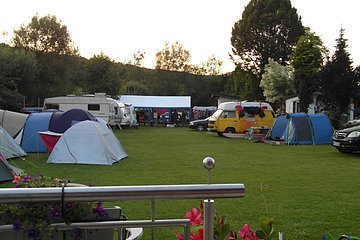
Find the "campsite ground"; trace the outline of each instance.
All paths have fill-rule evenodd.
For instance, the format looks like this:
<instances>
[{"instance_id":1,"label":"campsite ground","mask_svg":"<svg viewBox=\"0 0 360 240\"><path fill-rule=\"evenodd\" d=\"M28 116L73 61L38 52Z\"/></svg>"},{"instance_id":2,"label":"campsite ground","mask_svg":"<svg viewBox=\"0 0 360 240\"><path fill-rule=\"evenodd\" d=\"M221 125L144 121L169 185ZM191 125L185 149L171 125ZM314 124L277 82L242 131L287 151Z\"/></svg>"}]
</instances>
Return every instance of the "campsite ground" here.
<instances>
[{"instance_id":1,"label":"campsite ground","mask_svg":"<svg viewBox=\"0 0 360 240\"><path fill-rule=\"evenodd\" d=\"M87 184L91 183L98 186L107 185L191 184L207 183L207 172L203 169L202 160L207 156L212 156L216 161L216 166L212 172L212 183L244 183L246 190L245 197L241 199L219 199L215 201L216 211L222 215L226 215L233 228L238 229L248 222L253 229L258 228L259 218L266 213L280 222L275 227L282 231L285 239L299 240L304 239L321 239L322 233L329 232L336 236L347 234L360 236L360 213L359 204L360 200L359 181L360 163L359 154L342 154L329 145L307 146L275 146L257 143L251 140L230 139L207 133L194 131L187 128L155 128L141 127L137 129L127 129L115 132L127 152L129 157L111 166L73 165L63 164L46 164L47 154L30 154L25 161L18 159L9 161L32 175L45 174L49 176L69 179L74 182ZM168 218L182 218L191 207L199 207L200 200L156 201L156 215L157 219ZM120 205L129 219L150 219L150 201L131 201L127 202L108 203ZM174 239L174 229L156 229L155 239ZM263 192L257 191L261 184L269 187ZM146 230L143 239L150 239L149 230Z\"/></svg>"}]
</instances>

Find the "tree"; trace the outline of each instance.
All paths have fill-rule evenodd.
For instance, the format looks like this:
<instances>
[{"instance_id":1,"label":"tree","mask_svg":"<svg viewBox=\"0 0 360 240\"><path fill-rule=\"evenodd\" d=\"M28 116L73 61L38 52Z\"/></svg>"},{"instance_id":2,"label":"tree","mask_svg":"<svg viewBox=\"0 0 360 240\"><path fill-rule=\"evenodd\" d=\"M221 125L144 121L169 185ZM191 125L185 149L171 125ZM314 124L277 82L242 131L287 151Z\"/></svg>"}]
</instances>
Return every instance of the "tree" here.
<instances>
[{"instance_id":1,"label":"tree","mask_svg":"<svg viewBox=\"0 0 360 240\"><path fill-rule=\"evenodd\" d=\"M190 55L189 51L184 48L182 44L176 42L170 46L171 45L167 42L166 42L163 48L163 49L156 53L156 64L155 69L158 69L174 71L183 71L188 72L190 68Z\"/></svg>"},{"instance_id":2,"label":"tree","mask_svg":"<svg viewBox=\"0 0 360 240\"><path fill-rule=\"evenodd\" d=\"M304 30L300 18L297 13L296 9L291 6L291 0L251 0L244 10L241 19L235 23L232 30L231 45L232 43L233 60L239 65L246 70L253 70L260 78L264 70L265 66L268 62L268 59L271 58L283 65L287 64L290 58L291 53L299 38L303 34Z\"/></svg>"},{"instance_id":3,"label":"tree","mask_svg":"<svg viewBox=\"0 0 360 240\"><path fill-rule=\"evenodd\" d=\"M223 61L222 61L218 59L213 55L208 57L207 61L203 62L199 68L199 73L205 75L219 75L222 73L221 68Z\"/></svg>"},{"instance_id":4,"label":"tree","mask_svg":"<svg viewBox=\"0 0 360 240\"><path fill-rule=\"evenodd\" d=\"M22 49L15 49L5 44L0 44L0 108L6 109L19 110L23 102L24 97L27 97L27 100L35 95L36 87L36 81L38 74L38 67L35 55L32 53L27 52Z\"/></svg>"},{"instance_id":5,"label":"tree","mask_svg":"<svg viewBox=\"0 0 360 240\"><path fill-rule=\"evenodd\" d=\"M24 48L30 51L44 53L56 53L62 55L64 54L71 55L77 54L77 50L74 46L66 26L61 24L61 21L58 21L56 17L48 15L47 16L40 18L38 16L34 16L31 21L28 25L22 25L19 30L15 30L13 40L14 46Z\"/></svg>"},{"instance_id":6,"label":"tree","mask_svg":"<svg viewBox=\"0 0 360 240\"><path fill-rule=\"evenodd\" d=\"M260 83L260 87L262 87L264 91L264 95L269 102L274 103L280 108L280 112L284 112L285 100L294 93L294 83L293 70L291 66L283 66L277 62L272 59L269 59L269 63L266 65L265 70Z\"/></svg>"},{"instance_id":7,"label":"tree","mask_svg":"<svg viewBox=\"0 0 360 240\"><path fill-rule=\"evenodd\" d=\"M347 113L350 99L354 94L353 90L357 89L356 88L356 75L351 66L352 62L350 58L350 54L346 51L347 43L347 39L344 38L344 29L340 28L340 37L336 40L337 43L335 52L330 61L328 61L320 72L319 77L321 82L321 86L322 98L325 110L329 113L329 115L336 119L340 119L341 114Z\"/></svg>"},{"instance_id":8,"label":"tree","mask_svg":"<svg viewBox=\"0 0 360 240\"><path fill-rule=\"evenodd\" d=\"M112 60L107 56L102 53L100 55L95 55L87 62L88 82L89 87L89 91L93 93L98 92L103 92L114 96L115 95L119 94L120 88L120 82L119 69L116 65L113 60Z\"/></svg>"},{"instance_id":9,"label":"tree","mask_svg":"<svg viewBox=\"0 0 360 240\"><path fill-rule=\"evenodd\" d=\"M261 87L260 89L259 87L260 81L259 79L253 72L244 70L239 66L237 66L234 72L232 72L229 78L229 80L226 86L226 89L229 95L237 96L241 99L254 100L263 100L264 98Z\"/></svg>"},{"instance_id":10,"label":"tree","mask_svg":"<svg viewBox=\"0 0 360 240\"><path fill-rule=\"evenodd\" d=\"M134 65L140 67L142 64L142 62L145 57L145 52L143 51L137 50L139 51L134 52L133 55L134 61Z\"/></svg>"},{"instance_id":11,"label":"tree","mask_svg":"<svg viewBox=\"0 0 360 240\"><path fill-rule=\"evenodd\" d=\"M300 37L294 50L292 54L292 65L294 68L294 78L295 88L298 95L300 99L300 112L307 112L309 104L313 102L313 93L317 90L318 86L317 79L315 75L321 68L325 54L326 54L326 49L323 47L321 39L308 29L306 29L304 35Z\"/></svg>"}]
</instances>

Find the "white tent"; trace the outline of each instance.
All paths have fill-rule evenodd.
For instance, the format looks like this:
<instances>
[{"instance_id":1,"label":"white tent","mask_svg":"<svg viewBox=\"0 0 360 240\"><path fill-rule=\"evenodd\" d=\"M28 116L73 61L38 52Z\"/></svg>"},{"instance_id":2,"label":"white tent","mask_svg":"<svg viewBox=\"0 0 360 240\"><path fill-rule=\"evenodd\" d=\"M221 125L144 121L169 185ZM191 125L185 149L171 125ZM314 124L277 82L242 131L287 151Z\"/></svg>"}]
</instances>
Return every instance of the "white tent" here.
<instances>
[{"instance_id":1,"label":"white tent","mask_svg":"<svg viewBox=\"0 0 360 240\"><path fill-rule=\"evenodd\" d=\"M127 155L121 144L112 131L105 125L98 122L86 120L78 123L69 128L63 135L56 144L47 161L47 163L61 163L84 164L111 165L114 163L128 156Z\"/></svg>"},{"instance_id":2,"label":"white tent","mask_svg":"<svg viewBox=\"0 0 360 240\"><path fill-rule=\"evenodd\" d=\"M5 181L13 180L15 176L19 175L23 170L9 164L3 155L0 152L0 182Z\"/></svg>"},{"instance_id":3,"label":"white tent","mask_svg":"<svg viewBox=\"0 0 360 240\"><path fill-rule=\"evenodd\" d=\"M26 114L4 110L0 109L0 126L1 126L7 130L9 134L13 137L21 130L28 116L28 114Z\"/></svg>"},{"instance_id":4,"label":"white tent","mask_svg":"<svg viewBox=\"0 0 360 240\"><path fill-rule=\"evenodd\" d=\"M27 155L26 153L15 141L5 129L0 126L0 152L6 159L24 156Z\"/></svg>"}]
</instances>

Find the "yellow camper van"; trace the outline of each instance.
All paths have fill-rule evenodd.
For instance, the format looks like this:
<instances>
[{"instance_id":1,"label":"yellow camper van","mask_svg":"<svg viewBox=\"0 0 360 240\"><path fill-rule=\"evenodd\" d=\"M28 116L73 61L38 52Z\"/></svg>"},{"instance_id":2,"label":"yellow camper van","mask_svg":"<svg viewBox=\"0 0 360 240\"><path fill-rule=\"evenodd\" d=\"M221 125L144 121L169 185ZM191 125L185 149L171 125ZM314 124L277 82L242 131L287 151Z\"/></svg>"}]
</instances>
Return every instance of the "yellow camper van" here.
<instances>
[{"instance_id":1,"label":"yellow camper van","mask_svg":"<svg viewBox=\"0 0 360 240\"><path fill-rule=\"evenodd\" d=\"M267 129L271 128L275 119L275 114L270 104L262 102L248 102L245 101L241 102L226 102L219 104L218 109L210 118L208 124L208 131L220 133L244 133L250 131L250 129L258 128L262 128Z\"/></svg>"}]
</instances>

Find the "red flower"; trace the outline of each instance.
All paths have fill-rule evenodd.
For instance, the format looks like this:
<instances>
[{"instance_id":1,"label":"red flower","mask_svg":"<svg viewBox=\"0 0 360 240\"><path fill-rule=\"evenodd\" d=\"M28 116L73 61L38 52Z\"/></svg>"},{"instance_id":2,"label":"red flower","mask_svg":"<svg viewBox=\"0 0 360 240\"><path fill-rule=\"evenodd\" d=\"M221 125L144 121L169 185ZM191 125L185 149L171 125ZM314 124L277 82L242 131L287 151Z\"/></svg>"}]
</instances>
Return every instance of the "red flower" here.
<instances>
[{"instance_id":1,"label":"red flower","mask_svg":"<svg viewBox=\"0 0 360 240\"><path fill-rule=\"evenodd\" d=\"M177 230L175 233L177 240L184 240L184 235L180 235Z\"/></svg>"},{"instance_id":2,"label":"red flower","mask_svg":"<svg viewBox=\"0 0 360 240\"><path fill-rule=\"evenodd\" d=\"M248 224L245 224L243 228L244 229L239 230L239 232L238 232L241 238L241 239L250 240L259 240L259 239L256 234L257 233L253 232Z\"/></svg>"},{"instance_id":3,"label":"red flower","mask_svg":"<svg viewBox=\"0 0 360 240\"><path fill-rule=\"evenodd\" d=\"M235 232L231 230L229 236L225 239L228 240L237 240L237 236Z\"/></svg>"},{"instance_id":4,"label":"red flower","mask_svg":"<svg viewBox=\"0 0 360 240\"><path fill-rule=\"evenodd\" d=\"M15 176L12 182L15 183L16 183L20 182L21 178L20 176Z\"/></svg>"},{"instance_id":5,"label":"red flower","mask_svg":"<svg viewBox=\"0 0 360 240\"><path fill-rule=\"evenodd\" d=\"M200 210L196 208L192 208L190 211L185 214L185 218L190 219L190 223L192 226L196 226L200 224L203 224L202 214Z\"/></svg>"},{"instance_id":6,"label":"red flower","mask_svg":"<svg viewBox=\"0 0 360 240\"><path fill-rule=\"evenodd\" d=\"M199 228L201 229L198 229L198 233L197 235L193 233L190 233L190 239L193 240L203 240L204 238L204 232L203 228Z\"/></svg>"}]
</instances>

